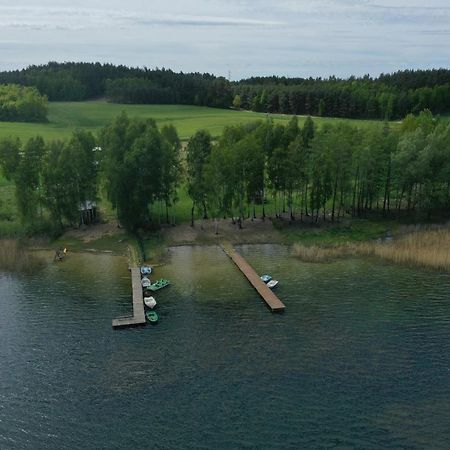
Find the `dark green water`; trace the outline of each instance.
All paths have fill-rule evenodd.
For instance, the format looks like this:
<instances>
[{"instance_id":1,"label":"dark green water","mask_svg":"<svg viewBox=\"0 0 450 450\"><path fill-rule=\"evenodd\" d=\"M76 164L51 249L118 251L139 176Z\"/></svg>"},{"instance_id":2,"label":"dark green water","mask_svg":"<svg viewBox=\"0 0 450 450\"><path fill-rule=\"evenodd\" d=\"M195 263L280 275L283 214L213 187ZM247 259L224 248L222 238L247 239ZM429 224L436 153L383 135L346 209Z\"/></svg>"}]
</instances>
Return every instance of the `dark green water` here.
<instances>
[{"instance_id":1,"label":"dark green water","mask_svg":"<svg viewBox=\"0 0 450 450\"><path fill-rule=\"evenodd\" d=\"M174 284L157 295L160 320L158 326L112 331L110 319L130 311L130 282L124 259L107 256L70 255L64 263L51 265L41 274L29 277L14 277L0 274L0 449L195 448L450 448L450 276L360 260L348 260L326 265L306 264L290 257L286 247L268 246L244 246L239 249L259 272L269 272L281 281L277 292L288 308L284 314L272 315L227 257L217 248L182 247L169 250L165 267L158 268L156 275L170 278Z\"/></svg>"}]
</instances>

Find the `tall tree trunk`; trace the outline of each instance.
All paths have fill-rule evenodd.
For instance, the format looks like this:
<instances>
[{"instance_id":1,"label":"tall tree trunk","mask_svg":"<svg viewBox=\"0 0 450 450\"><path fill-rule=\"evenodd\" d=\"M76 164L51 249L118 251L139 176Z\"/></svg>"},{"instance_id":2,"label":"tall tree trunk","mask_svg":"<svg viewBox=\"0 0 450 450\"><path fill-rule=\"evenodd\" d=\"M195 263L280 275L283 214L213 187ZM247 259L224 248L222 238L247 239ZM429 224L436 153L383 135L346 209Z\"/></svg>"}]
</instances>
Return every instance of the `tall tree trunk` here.
<instances>
[{"instance_id":1,"label":"tall tree trunk","mask_svg":"<svg viewBox=\"0 0 450 450\"><path fill-rule=\"evenodd\" d=\"M309 216L308 211L308 179L306 179L305 184L305 215L308 216Z\"/></svg>"},{"instance_id":2,"label":"tall tree trunk","mask_svg":"<svg viewBox=\"0 0 450 450\"><path fill-rule=\"evenodd\" d=\"M191 210L191 227L194 227L194 218L195 204L193 203Z\"/></svg>"},{"instance_id":3,"label":"tall tree trunk","mask_svg":"<svg viewBox=\"0 0 450 450\"><path fill-rule=\"evenodd\" d=\"M359 170L359 165L356 171L354 185L353 191L352 210L352 216L354 217L356 212L356 208L357 190L358 186Z\"/></svg>"},{"instance_id":4,"label":"tall tree trunk","mask_svg":"<svg viewBox=\"0 0 450 450\"><path fill-rule=\"evenodd\" d=\"M389 157L388 167L385 185L385 189L383 203L383 215L384 217L388 211L389 213L389 202L388 200L390 195L391 175L391 157Z\"/></svg>"},{"instance_id":5,"label":"tall tree trunk","mask_svg":"<svg viewBox=\"0 0 450 450\"><path fill-rule=\"evenodd\" d=\"M338 176L336 176L333 190L333 194L332 209L332 215L331 219L333 223L334 222L335 214L335 207L337 194Z\"/></svg>"}]
</instances>

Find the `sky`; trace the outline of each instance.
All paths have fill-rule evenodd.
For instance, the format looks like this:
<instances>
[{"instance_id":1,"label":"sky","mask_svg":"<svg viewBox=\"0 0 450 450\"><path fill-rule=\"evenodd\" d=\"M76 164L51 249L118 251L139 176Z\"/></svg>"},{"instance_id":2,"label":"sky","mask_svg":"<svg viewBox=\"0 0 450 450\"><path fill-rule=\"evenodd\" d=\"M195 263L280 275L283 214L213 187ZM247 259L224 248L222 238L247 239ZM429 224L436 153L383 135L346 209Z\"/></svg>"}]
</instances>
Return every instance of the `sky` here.
<instances>
[{"instance_id":1,"label":"sky","mask_svg":"<svg viewBox=\"0 0 450 450\"><path fill-rule=\"evenodd\" d=\"M263 75L278 75L306 77L329 76L374 75L406 69L450 67L450 0L183 0L78 0L16 0L15 2L0 0L0 70L9 70L52 61L97 61L151 68L164 67L186 72L207 72L237 80L245 77Z\"/></svg>"}]
</instances>

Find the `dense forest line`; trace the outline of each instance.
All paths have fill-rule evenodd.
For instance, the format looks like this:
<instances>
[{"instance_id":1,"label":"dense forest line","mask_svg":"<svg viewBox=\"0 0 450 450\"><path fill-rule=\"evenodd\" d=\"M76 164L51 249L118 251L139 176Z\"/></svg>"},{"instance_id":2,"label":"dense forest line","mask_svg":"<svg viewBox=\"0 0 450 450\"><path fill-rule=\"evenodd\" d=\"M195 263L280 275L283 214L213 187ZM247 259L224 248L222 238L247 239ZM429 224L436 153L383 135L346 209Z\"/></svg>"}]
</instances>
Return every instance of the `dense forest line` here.
<instances>
[{"instance_id":1,"label":"dense forest line","mask_svg":"<svg viewBox=\"0 0 450 450\"><path fill-rule=\"evenodd\" d=\"M37 89L33 87L26 87L15 84L8 84L4 85L0 85L0 121L38 122L45 122L47 119L48 106L47 108L47 98L41 95Z\"/></svg>"},{"instance_id":2,"label":"dense forest line","mask_svg":"<svg viewBox=\"0 0 450 450\"><path fill-rule=\"evenodd\" d=\"M178 73L165 69L134 68L96 63L60 63L52 62L45 65L29 67L25 69L0 73L0 83L13 83L35 87L52 101L74 101L106 97L110 102L126 103L185 104L226 108L230 107L241 108L261 112L387 120L404 118L407 114L429 109L433 114L450 113L450 70L445 69L400 71L392 74L381 74L378 78L366 77L340 79L335 77L325 78L255 77L234 82L210 74L190 73Z\"/></svg>"},{"instance_id":3,"label":"dense forest line","mask_svg":"<svg viewBox=\"0 0 450 450\"><path fill-rule=\"evenodd\" d=\"M373 129L360 129L345 123L327 124L318 129L310 117L300 128L296 116L285 126L273 123L270 119L246 125L228 127L216 142L202 129L192 136L184 152L175 128L168 125L159 130L153 120L131 119L123 113L103 129L97 139L89 132L76 131L70 140L45 142L37 136L22 144L17 138L0 140L0 166L5 177L15 183L18 209L23 223L33 230L62 229L65 224L76 225L80 222L80 205L106 192L121 224L131 231L154 226L159 222L159 205L165 205L166 219L169 223L169 208L176 208L181 185L185 186L192 203L192 225L198 215L204 218L238 218L239 226L248 218L257 216L255 205L259 204L263 220L266 216L266 203L270 201L273 220L280 218L312 222L340 220L344 217L361 217L377 212L386 216L407 212L426 218L447 216L450 211L450 124L435 117L427 110L416 116L407 116L400 129L390 129L387 123Z\"/></svg>"}]
</instances>

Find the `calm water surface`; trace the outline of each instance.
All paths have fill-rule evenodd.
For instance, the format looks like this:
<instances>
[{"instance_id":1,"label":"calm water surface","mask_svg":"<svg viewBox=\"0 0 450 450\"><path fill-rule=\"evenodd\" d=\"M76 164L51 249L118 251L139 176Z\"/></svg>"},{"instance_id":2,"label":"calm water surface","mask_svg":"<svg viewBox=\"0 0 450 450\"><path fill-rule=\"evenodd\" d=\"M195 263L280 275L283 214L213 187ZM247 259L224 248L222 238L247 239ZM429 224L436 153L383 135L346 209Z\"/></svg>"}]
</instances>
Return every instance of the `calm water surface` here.
<instances>
[{"instance_id":1,"label":"calm water surface","mask_svg":"<svg viewBox=\"0 0 450 450\"><path fill-rule=\"evenodd\" d=\"M170 278L174 284L157 295L160 320L158 326L112 331L110 319L130 311L130 280L124 259L107 255L71 255L61 264L52 264L43 272L27 278L0 274L0 449L201 448L450 448L450 275L413 270L362 260L347 260L325 265L305 264L291 257L286 247L266 245L238 248L261 274L268 272L281 281L277 292L288 308L284 314L272 315L231 262L217 247L181 247L168 250L166 265L158 268L156 275Z\"/></svg>"}]
</instances>

